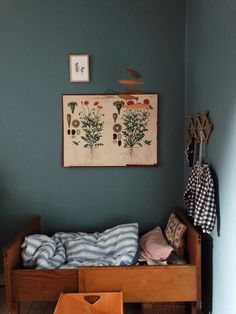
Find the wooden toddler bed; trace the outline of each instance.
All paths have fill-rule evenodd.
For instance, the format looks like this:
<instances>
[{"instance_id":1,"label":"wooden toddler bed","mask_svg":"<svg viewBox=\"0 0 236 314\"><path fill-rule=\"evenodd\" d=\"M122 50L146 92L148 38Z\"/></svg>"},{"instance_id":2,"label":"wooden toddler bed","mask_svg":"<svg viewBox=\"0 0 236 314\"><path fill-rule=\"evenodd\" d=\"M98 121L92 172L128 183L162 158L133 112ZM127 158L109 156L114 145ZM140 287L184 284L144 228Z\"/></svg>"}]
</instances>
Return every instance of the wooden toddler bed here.
<instances>
[{"instance_id":1,"label":"wooden toddler bed","mask_svg":"<svg viewBox=\"0 0 236 314\"><path fill-rule=\"evenodd\" d=\"M185 265L138 266L86 267L80 267L77 269L58 269L48 270L26 269L22 267L21 256L21 246L25 236L36 233L40 233L40 217L33 218L10 244L3 249L4 257L5 282L6 288L6 299L7 305L12 314L16 314L20 313L20 302L37 301L57 301L61 292L94 292L123 291L124 303L142 302L140 303L153 302L191 302L191 314L196 314L201 308L201 236L181 210L176 209L175 213L182 222L187 225L186 244L186 255L189 263Z\"/></svg>"}]
</instances>

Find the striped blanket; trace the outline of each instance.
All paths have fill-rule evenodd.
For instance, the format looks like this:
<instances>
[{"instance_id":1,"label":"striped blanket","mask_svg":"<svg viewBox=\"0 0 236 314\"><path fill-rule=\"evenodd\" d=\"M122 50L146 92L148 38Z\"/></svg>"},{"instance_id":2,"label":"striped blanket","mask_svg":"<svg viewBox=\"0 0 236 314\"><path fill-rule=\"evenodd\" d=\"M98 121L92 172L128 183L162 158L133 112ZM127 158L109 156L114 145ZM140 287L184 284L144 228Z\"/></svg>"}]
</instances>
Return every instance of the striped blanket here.
<instances>
[{"instance_id":1,"label":"striped blanket","mask_svg":"<svg viewBox=\"0 0 236 314\"><path fill-rule=\"evenodd\" d=\"M75 233L66 233L62 232L56 233L51 237L41 234L35 234L25 237L24 243L22 245L22 255L23 265L26 267L41 269L70 268L75 268L81 266L111 266L130 265L136 262L138 258L138 223L130 223L116 226L101 233L94 233L90 234L81 232Z\"/></svg>"}]
</instances>

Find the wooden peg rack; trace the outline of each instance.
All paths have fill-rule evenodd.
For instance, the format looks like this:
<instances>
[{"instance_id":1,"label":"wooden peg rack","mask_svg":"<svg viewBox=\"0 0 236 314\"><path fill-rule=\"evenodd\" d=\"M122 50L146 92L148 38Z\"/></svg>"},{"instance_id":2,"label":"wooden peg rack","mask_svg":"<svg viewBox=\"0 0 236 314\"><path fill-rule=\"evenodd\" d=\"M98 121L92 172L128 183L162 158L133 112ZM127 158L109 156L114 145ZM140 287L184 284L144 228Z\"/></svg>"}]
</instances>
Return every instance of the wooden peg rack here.
<instances>
[{"instance_id":1,"label":"wooden peg rack","mask_svg":"<svg viewBox=\"0 0 236 314\"><path fill-rule=\"evenodd\" d=\"M181 130L184 130L188 137L188 139L193 138L194 138L197 143L201 143L201 139L203 143L208 144L209 138L211 134L213 128L213 124L210 121L208 116L208 112L204 112L206 113L199 113L195 115L192 115L185 117L185 128Z\"/></svg>"}]
</instances>

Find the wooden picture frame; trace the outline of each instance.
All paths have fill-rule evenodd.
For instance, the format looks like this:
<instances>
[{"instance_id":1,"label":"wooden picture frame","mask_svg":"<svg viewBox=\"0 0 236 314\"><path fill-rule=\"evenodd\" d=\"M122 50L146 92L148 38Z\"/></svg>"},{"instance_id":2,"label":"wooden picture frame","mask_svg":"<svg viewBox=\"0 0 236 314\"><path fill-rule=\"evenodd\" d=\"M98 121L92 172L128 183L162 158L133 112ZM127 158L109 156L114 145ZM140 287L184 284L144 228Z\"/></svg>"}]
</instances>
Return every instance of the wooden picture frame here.
<instances>
[{"instance_id":1,"label":"wooden picture frame","mask_svg":"<svg viewBox=\"0 0 236 314\"><path fill-rule=\"evenodd\" d=\"M155 93L139 94L135 95L127 94L66 94L62 95L62 114L63 162L63 167L108 166L156 166L158 162L157 158L158 126L158 112L159 94Z\"/></svg>"},{"instance_id":2,"label":"wooden picture frame","mask_svg":"<svg viewBox=\"0 0 236 314\"><path fill-rule=\"evenodd\" d=\"M89 56L88 54L69 54L69 81L72 82L88 82L90 81Z\"/></svg>"}]
</instances>

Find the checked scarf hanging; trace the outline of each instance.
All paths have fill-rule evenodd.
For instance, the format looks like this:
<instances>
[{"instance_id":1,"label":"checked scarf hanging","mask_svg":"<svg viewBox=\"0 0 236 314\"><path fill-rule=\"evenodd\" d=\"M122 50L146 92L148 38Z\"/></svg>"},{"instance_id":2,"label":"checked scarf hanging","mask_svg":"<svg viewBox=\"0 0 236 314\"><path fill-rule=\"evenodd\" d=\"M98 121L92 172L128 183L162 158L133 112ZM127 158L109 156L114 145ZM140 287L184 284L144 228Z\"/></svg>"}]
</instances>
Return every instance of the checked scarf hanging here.
<instances>
[{"instance_id":1,"label":"checked scarf hanging","mask_svg":"<svg viewBox=\"0 0 236 314\"><path fill-rule=\"evenodd\" d=\"M188 210L188 214L193 217L195 226L201 226L203 233L207 233L210 234L214 227L215 222L216 218L216 210L215 191L214 184L211 172L209 166L205 163L201 165L197 161L191 171L184 195L184 201L186 206Z\"/></svg>"}]
</instances>

